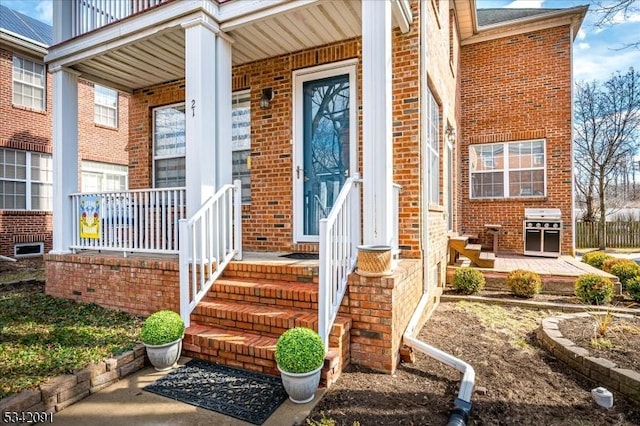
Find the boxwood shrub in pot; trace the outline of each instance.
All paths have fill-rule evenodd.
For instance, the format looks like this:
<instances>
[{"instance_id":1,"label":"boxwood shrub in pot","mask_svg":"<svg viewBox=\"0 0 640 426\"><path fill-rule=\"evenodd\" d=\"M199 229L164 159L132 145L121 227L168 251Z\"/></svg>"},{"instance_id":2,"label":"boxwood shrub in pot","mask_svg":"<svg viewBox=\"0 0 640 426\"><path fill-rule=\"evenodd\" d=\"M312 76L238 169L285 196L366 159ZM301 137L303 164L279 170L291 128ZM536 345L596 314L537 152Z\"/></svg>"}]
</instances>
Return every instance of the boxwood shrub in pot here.
<instances>
[{"instance_id":1,"label":"boxwood shrub in pot","mask_svg":"<svg viewBox=\"0 0 640 426\"><path fill-rule=\"evenodd\" d=\"M157 371L162 371L172 368L176 363L180 356L182 339L184 335L185 325L179 314L169 310L165 310L156 312L148 317L143 323L141 331L141 339L147 350L147 354L150 361Z\"/></svg>"},{"instance_id":2,"label":"boxwood shrub in pot","mask_svg":"<svg viewBox=\"0 0 640 426\"><path fill-rule=\"evenodd\" d=\"M276 345L275 356L277 366L281 374L282 381L291 401L298 403L306 403L313 399L320 380L320 373L324 362L325 348L319 334L309 328L297 327L288 330L280 336Z\"/></svg>"}]
</instances>

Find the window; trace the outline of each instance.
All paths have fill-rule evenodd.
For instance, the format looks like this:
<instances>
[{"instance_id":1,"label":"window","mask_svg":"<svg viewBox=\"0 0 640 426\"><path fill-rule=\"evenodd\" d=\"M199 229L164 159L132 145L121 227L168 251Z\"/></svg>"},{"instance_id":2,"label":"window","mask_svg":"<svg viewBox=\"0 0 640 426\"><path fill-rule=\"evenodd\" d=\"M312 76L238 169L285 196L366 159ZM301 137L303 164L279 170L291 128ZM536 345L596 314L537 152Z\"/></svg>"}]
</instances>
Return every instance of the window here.
<instances>
[{"instance_id":1,"label":"window","mask_svg":"<svg viewBox=\"0 0 640 426\"><path fill-rule=\"evenodd\" d=\"M427 152L429 203L435 205L440 205L439 179L440 175L439 156L439 139L440 135L439 112L439 107L430 90L427 88L427 124L426 128L427 136Z\"/></svg>"},{"instance_id":2,"label":"window","mask_svg":"<svg viewBox=\"0 0 640 426\"><path fill-rule=\"evenodd\" d=\"M540 140L477 145L470 146L471 189L471 198L486 198L529 197L544 196L546 185L545 154L545 140Z\"/></svg>"},{"instance_id":3,"label":"window","mask_svg":"<svg viewBox=\"0 0 640 426\"><path fill-rule=\"evenodd\" d=\"M83 192L122 191L127 189L127 182L128 170L127 166L89 161L82 161L81 188Z\"/></svg>"},{"instance_id":4,"label":"window","mask_svg":"<svg viewBox=\"0 0 640 426\"><path fill-rule=\"evenodd\" d=\"M97 124L116 128L118 124L117 120L118 116L118 91L105 87L96 84L94 87L94 122Z\"/></svg>"},{"instance_id":5,"label":"window","mask_svg":"<svg viewBox=\"0 0 640 426\"><path fill-rule=\"evenodd\" d=\"M185 108L184 104L170 106L157 108L153 110L153 128L154 156L154 188L179 187L184 187L186 183L186 172L185 165L186 157L185 134Z\"/></svg>"},{"instance_id":6,"label":"window","mask_svg":"<svg viewBox=\"0 0 640 426\"><path fill-rule=\"evenodd\" d=\"M34 243L20 243L14 245L14 256L17 258L31 257L40 256L44 254L44 243L40 242Z\"/></svg>"},{"instance_id":7,"label":"window","mask_svg":"<svg viewBox=\"0 0 640 426\"><path fill-rule=\"evenodd\" d=\"M27 107L40 111L45 111L45 66L17 56L13 56L13 104L19 106Z\"/></svg>"},{"instance_id":8,"label":"window","mask_svg":"<svg viewBox=\"0 0 640 426\"><path fill-rule=\"evenodd\" d=\"M51 155L39 153L0 148L0 209L33 210L51 210L52 196L52 181L53 175Z\"/></svg>"},{"instance_id":9,"label":"window","mask_svg":"<svg viewBox=\"0 0 640 426\"><path fill-rule=\"evenodd\" d=\"M251 198L250 173L250 154L251 140L250 107L250 92L248 91L234 93L232 97L232 178L241 180L242 184L241 197L242 203L249 203Z\"/></svg>"}]
</instances>

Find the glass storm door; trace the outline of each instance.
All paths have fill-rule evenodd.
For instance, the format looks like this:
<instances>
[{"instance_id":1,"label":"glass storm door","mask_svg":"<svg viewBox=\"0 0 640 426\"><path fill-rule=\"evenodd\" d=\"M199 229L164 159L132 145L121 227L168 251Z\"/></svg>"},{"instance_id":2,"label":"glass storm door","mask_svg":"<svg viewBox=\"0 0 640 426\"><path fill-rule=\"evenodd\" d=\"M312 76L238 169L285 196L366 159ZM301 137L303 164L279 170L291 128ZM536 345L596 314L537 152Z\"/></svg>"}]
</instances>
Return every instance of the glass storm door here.
<instances>
[{"instance_id":1,"label":"glass storm door","mask_svg":"<svg viewBox=\"0 0 640 426\"><path fill-rule=\"evenodd\" d=\"M297 98L302 103L298 107L298 116L302 121L297 123L299 129L297 141L297 164L294 171L294 189L297 193L295 211L298 241L316 241L319 234L319 221L328 216L352 168L353 157L352 146L354 119L351 100L352 94L349 72L342 69L317 74L334 74L317 78L304 78L297 86L301 93Z\"/></svg>"}]
</instances>

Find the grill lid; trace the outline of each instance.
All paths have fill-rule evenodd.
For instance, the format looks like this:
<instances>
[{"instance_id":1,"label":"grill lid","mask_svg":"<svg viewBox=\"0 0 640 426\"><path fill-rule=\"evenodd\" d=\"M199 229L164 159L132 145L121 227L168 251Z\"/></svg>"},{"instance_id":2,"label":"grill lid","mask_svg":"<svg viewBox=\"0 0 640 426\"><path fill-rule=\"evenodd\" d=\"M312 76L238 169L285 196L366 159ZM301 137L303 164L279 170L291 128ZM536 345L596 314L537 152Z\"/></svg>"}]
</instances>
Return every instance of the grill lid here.
<instances>
[{"instance_id":1,"label":"grill lid","mask_svg":"<svg viewBox=\"0 0 640 426\"><path fill-rule=\"evenodd\" d=\"M561 213L560 209L556 208L525 208L525 219L548 219L561 220Z\"/></svg>"}]
</instances>

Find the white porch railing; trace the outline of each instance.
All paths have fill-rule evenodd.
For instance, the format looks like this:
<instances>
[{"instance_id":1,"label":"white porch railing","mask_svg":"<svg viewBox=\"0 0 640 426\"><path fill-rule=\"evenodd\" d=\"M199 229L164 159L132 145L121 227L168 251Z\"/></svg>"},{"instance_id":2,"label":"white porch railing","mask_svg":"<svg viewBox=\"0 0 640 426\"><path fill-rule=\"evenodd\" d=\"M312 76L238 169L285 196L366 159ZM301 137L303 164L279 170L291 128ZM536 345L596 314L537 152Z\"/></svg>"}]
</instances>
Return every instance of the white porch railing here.
<instances>
[{"instance_id":1,"label":"white porch railing","mask_svg":"<svg viewBox=\"0 0 640 426\"><path fill-rule=\"evenodd\" d=\"M319 237L319 286L318 309L318 331L327 349L329 336L346 290L348 277L355 267L357 256L357 247L361 242L361 181L357 175L348 179L343 186L329 215L325 218L320 220Z\"/></svg>"},{"instance_id":2,"label":"white porch railing","mask_svg":"<svg viewBox=\"0 0 640 426\"><path fill-rule=\"evenodd\" d=\"M72 9L72 37L80 35L140 12L170 0L73 0L71 7Z\"/></svg>"},{"instance_id":3,"label":"white porch railing","mask_svg":"<svg viewBox=\"0 0 640 426\"><path fill-rule=\"evenodd\" d=\"M222 187L216 194L206 201L196 213L190 218L180 220L179 231L181 249L179 255L180 281L180 314L188 328L190 321L190 314L228 264L233 258L241 259L242 255L241 248L241 180L236 180L233 185L229 184Z\"/></svg>"},{"instance_id":4,"label":"white porch railing","mask_svg":"<svg viewBox=\"0 0 640 426\"><path fill-rule=\"evenodd\" d=\"M72 242L71 249L111 250L125 252L170 253L178 253L178 221L186 217L186 197L185 188L169 188L167 189L152 189L72 194ZM83 236L82 222L95 225L94 212L97 216L97 226L87 228Z\"/></svg>"}]
</instances>

